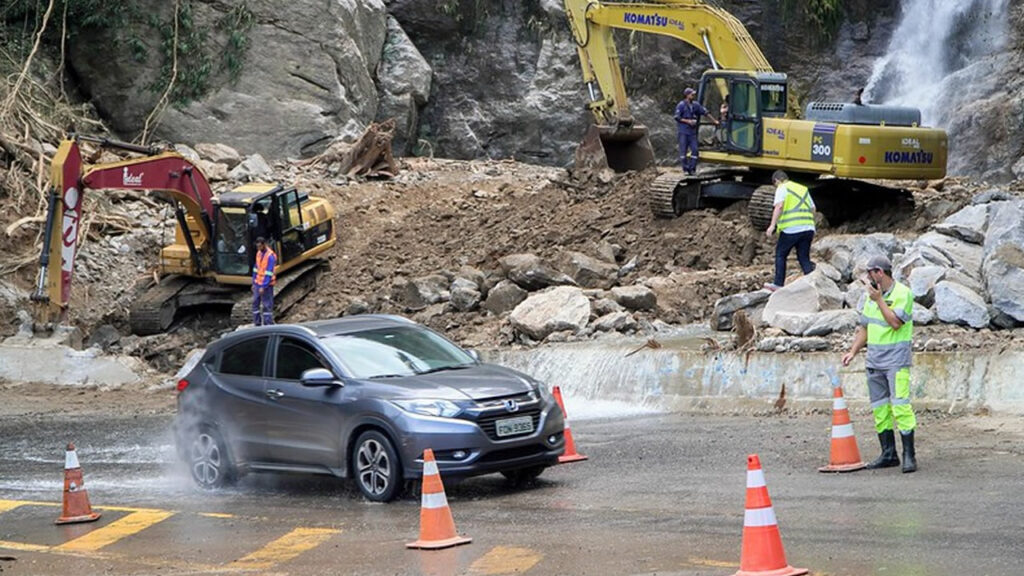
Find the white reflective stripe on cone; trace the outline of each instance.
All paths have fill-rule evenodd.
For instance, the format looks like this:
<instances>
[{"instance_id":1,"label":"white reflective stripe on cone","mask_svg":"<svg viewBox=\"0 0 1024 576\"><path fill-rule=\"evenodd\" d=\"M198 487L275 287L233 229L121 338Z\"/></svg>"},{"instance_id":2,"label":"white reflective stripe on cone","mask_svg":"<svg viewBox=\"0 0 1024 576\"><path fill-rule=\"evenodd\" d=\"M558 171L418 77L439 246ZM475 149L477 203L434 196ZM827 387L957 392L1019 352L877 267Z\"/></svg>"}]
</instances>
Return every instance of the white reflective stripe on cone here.
<instances>
[{"instance_id":1,"label":"white reflective stripe on cone","mask_svg":"<svg viewBox=\"0 0 1024 576\"><path fill-rule=\"evenodd\" d=\"M854 436L854 432L852 424L844 424L842 425L834 425L832 428L832 438L843 438L850 437Z\"/></svg>"},{"instance_id":2,"label":"white reflective stripe on cone","mask_svg":"<svg viewBox=\"0 0 1024 576\"><path fill-rule=\"evenodd\" d=\"M747 475L747 488L757 488L767 486L762 468L755 470L748 470Z\"/></svg>"},{"instance_id":3,"label":"white reflective stripe on cone","mask_svg":"<svg viewBox=\"0 0 1024 576\"><path fill-rule=\"evenodd\" d=\"M434 509L443 508L448 506L445 493L441 492L439 493L423 493L421 502L422 508L429 509Z\"/></svg>"},{"instance_id":4,"label":"white reflective stripe on cone","mask_svg":"<svg viewBox=\"0 0 1024 576\"><path fill-rule=\"evenodd\" d=\"M833 409L835 410L844 409L848 408L844 397L840 397L838 398L834 398L833 403Z\"/></svg>"},{"instance_id":5,"label":"white reflective stripe on cone","mask_svg":"<svg viewBox=\"0 0 1024 576\"><path fill-rule=\"evenodd\" d=\"M745 510L744 527L773 526L777 524L776 518L772 507L767 508L753 509L749 509Z\"/></svg>"},{"instance_id":6,"label":"white reflective stripe on cone","mask_svg":"<svg viewBox=\"0 0 1024 576\"><path fill-rule=\"evenodd\" d=\"M79 460L78 460L76 452L72 450L73 451L66 451L65 469L75 469L80 468Z\"/></svg>"},{"instance_id":7,"label":"white reflective stripe on cone","mask_svg":"<svg viewBox=\"0 0 1024 576\"><path fill-rule=\"evenodd\" d=\"M439 475L439 470L436 461L425 461L423 467L423 476L434 475Z\"/></svg>"}]
</instances>

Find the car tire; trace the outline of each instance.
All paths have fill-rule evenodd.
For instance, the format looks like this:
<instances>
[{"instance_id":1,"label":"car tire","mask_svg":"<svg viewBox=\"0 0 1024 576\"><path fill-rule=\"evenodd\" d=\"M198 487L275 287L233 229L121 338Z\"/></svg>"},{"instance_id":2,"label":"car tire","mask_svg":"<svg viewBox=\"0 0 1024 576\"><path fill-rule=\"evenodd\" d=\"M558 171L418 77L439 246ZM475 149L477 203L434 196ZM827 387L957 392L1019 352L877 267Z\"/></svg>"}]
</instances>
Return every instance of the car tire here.
<instances>
[{"instance_id":1,"label":"car tire","mask_svg":"<svg viewBox=\"0 0 1024 576\"><path fill-rule=\"evenodd\" d=\"M515 486L521 486L533 481L539 477L547 467L539 465L520 469L508 471L502 471L501 474Z\"/></svg>"},{"instance_id":2,"label":"car tire","mask_svg":"<svg viewBox=\"0 0 1024 576\"><path fill-rule=\"evenodd\" d=\"M198 487L208 490L216 489L233 483L236 478L236 470L231 460L223 438L220 433L210 426L204 426L197 429L194 434L190 435L190 441L186 449L186 460L193 480Z\"/></svg>"},{"instance_id":3,"label":"car tire","mask_svg":"<svg viewBox=\"0 0 1024 576\"><path fill-rule=\"evenodd\" d=\"M402 476L401 464L391 441L386 435L378 431L372 430L361 434L354 445L351 455L351 469L357 485L365 498L374 502L388 502L400 496L404 487L404 480Z\"/></svg>"}]
</instances>

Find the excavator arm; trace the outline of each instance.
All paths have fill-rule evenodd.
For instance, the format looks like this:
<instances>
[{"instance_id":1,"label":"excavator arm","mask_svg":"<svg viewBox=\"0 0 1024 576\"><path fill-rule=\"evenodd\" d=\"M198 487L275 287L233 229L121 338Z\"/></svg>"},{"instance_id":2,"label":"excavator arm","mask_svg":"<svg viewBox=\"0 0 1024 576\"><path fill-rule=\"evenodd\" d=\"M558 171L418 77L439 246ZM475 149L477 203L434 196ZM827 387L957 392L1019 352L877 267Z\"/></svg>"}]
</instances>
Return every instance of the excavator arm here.
<instances>
[{"instance_id":1,"label":"excavator arm","mask_svg":"<svg viewBox=\"0 0 1024 576\"><path fill-rule=\"evenodd\" d=\"M618 56L612 32L615 28L669 36L681 40L708 55L713 69L772 72L772 67L741 22L723 9L698 0L652 0L646 3L607 3L594 0L565 0L566 13L575 40L590 101L588 106L599 126L629 126L633 124Z\"/></svg>"},{"instance_id":2,"label":"excavator arm","mask_svg":"<svg viewBox=\"0 0 1024 576\"><path fill-rule=\"evenodd\" d=\"M164 192L176 202L178 223L183 229L195 267L200 271L204 264L200 254L212 236L213 193L205 177L199 169L179 154L104 140L94 140L102 145L143 153L149 156L107 164L85 165L78 140L93 140L85 137L72 137L61 142L51 165L51 186L43 249L40 259L40 270L32 300L48 303L51 320L62 320L70 298L74 264L77 253L79 231L83 217L84 195L86 189L102 190L117 189ZM188 228L186 214L197 227L194 234Z\"/></svg>"}]
</instances>

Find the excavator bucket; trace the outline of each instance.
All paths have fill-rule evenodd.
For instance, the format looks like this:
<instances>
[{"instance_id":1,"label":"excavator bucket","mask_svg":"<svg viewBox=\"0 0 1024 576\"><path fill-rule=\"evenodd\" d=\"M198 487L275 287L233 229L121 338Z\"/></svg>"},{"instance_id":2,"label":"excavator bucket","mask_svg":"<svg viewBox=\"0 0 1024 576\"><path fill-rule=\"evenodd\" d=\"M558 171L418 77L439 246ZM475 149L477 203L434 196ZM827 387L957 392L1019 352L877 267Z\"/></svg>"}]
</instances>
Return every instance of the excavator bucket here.
<instances>
[{"instance_id":1,"label":"excavator bucket","mask_svg":"<svg viewBox=\"0 0 1024 576\"><path fill-rule=\"evenodd\" d=\"M654 164L654 155L646 127L641 125L626 127L599 126L591 124L577 149L575 155L575 166L577 171L590 171L595 172L605 168L610 168L616 172L624 172L643 169Z\"/></svg>"}]
</instances>

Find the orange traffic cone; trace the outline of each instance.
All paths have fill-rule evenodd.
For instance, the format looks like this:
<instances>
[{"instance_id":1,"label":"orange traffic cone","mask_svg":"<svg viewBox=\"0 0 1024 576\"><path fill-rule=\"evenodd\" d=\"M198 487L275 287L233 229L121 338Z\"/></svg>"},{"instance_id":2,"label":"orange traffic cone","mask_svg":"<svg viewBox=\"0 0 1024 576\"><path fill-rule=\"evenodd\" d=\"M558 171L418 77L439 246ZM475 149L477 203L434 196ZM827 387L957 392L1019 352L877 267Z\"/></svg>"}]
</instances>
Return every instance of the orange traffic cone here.
<instances>
[{"instance_id":1,"label":"orange traffic cone","mask_svg":"<svg viewBox=\"0 0 1024 576\"><path fill-rule=\"evenodd\" d=\"M778 526L767 489L764 474L757 454L748 455L747 487L740 569L734 576L797 576L808 574L808 570L795 568L787 564Z\"/></svg>"},{"instance_id":2,"label":"orange traffic cone","mask_svg":"<svg viewBox=\"0 0 1024 576\"><path fill-rule=\"evenodd\" d=\"M84 486L83 475L75 450L73 443L69 443L66 450L65 473L62 514L55 522L55 524L63 524L91 522L100 518L101 514L92 512L87 492Z\"/></svg>"},{"instance_id":3,"label":"orange traffic cone","mask_svg":"<svg viewBox=\"0 0 1024 576\"><path fill-rule=\"evenodd\" d=\"M421 510L421 527L419 540L406 544L407 548L430 549L442 549L471 542L471 537L458 537L455 527L435 458L432 449L427 449L424 453Z\"/></svg>"},{"instance_id":4,"label":"orange traffic cone","mask_svg":"<svg viewBox=\"0 0 1024 576\"><path fill-rule=\"evenodd\" d=\"M819 468L819 472L851 472L865 468L866 464L862 461L854 433L847 405L840 386L834 386L833 411L830 460L827 466Z\"/></svg>"},{"instance_id":5,"label":"orange traffic cone","mask_svg":"<svg viewBox=\"0 0 1024 576\"><path fill-rule=\"evenodd\" d=\"M561 464L587 460L587 456L577 453L575 443L572 434L569 419L563 401L562 395L559 386L553 386L552 392L563 413L564 423L565 453L559 457L558 463Z\"/></svg>"}]
</instances>

